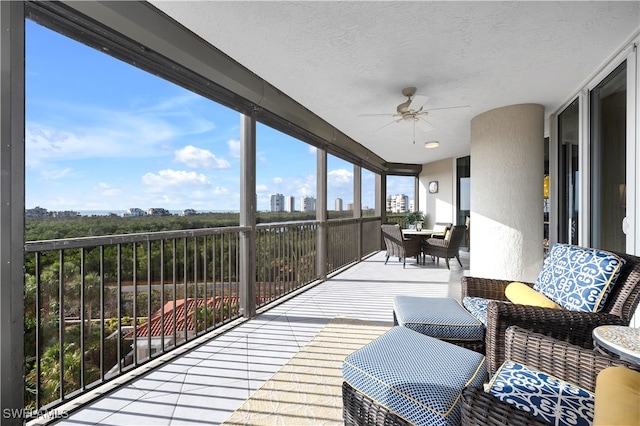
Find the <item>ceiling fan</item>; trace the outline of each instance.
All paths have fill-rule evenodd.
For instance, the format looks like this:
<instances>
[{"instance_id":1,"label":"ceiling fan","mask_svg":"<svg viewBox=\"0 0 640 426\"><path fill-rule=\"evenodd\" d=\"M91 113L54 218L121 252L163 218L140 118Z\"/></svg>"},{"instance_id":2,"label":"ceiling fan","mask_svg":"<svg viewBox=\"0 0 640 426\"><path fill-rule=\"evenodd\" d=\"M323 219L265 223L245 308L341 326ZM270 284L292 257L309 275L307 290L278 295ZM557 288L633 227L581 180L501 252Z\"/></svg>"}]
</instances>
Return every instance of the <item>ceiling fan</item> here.
<instances>
[{"instance_id":1,"label":"ceiling fan","mask_svg":"<svg viewBox=\"0 0 640 426\"><path fill-rule=\"evenodd\" d=\"M415 142L415 127L418 126L422 131L427 132L433 130L434 126L427 121L426 117L431 111L449 109L468 107L469 106L459 106L440 108L428 109L424 109L424 106L429 99L427 96L416 94L418 88L414 87L405 87L402 91L403 96L407 97L407 100L396 107L396 113L392 114L393 120L378 129L379 130L394 123L408 122L413 124L414 136L414 144ZM387 116L390 114L363 114L362 116Z\"/></svg>"}]
</instances>

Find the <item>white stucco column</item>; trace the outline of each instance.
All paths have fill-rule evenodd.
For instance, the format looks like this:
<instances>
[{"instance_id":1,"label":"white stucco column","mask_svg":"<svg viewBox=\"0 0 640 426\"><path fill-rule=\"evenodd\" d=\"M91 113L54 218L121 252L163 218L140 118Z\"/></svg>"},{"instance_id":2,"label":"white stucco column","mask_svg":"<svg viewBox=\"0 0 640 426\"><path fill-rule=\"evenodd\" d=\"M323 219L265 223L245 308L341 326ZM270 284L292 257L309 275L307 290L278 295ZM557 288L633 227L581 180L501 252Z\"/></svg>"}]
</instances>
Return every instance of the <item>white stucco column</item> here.
<instances>
[{"instance_id":1,"label":"white stucco column","mask_svg":"<svg viewBox=\"0 0 640 426\"><path fill-rule=\"evenodd\" d=\"M474 276L534 282L542 267L543 251L543 192L544 158L544 107L536 104L520 104L490 110L473 118L471 122L471 160L470 275Z\"/></svg>"}]
</instances>

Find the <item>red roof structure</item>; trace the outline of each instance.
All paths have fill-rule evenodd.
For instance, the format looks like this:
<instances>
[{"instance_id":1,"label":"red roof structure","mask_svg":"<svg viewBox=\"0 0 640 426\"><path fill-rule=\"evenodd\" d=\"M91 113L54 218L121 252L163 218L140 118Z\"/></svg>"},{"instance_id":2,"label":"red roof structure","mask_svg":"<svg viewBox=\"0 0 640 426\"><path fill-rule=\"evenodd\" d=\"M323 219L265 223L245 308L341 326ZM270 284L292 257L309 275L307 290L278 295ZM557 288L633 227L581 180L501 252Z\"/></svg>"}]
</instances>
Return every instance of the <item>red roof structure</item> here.
<instances>
[{"instance_id":1,"label":"red roof structure","mask_svg":"<svg viewBox=\"0 0 640 426\"><path fill-rule=\"evenodd\" d=\"M239 304L239 297L235 296L227 297L218 296L206 298L187 298L185 308L185 299L176 300L174 308L174 301L169 301L160 309L153 314L150 319L151 327L149 327L149 321L139 324L135 329L135 338L141 338L148 337L150 332L152 337L173 336L175 323L175 334L184 333L186 324L186 330L190 332L195 332L194 312L205 305L205 301L209 309L216 313L221 311L224 303L228 303L233 306ZM123 336L126 338L134 338L134 332L132 331ZM212 314L207 313L207 322L210 322Z\"/></svg>"}]
</instances>

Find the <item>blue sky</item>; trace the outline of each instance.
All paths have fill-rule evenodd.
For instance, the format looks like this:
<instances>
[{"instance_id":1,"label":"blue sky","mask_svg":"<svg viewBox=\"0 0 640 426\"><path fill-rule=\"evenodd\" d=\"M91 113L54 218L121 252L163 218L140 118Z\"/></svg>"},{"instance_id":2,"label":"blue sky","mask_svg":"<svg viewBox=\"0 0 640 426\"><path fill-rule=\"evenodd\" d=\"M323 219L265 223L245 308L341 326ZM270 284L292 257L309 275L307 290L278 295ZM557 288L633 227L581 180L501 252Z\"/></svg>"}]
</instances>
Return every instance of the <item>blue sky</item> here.
<instances>
[{"instance_id":1,"label":"blue sky","mask_svg":"<svg viewBox=\"0 0 640 426\"><path fill-rule=\"evenodd\" d=\"M161 207L171 210L194 209L198 211L237 211L239 207L239 158L240 114L98 51L60 35L27 20L26 76L26 208L41 207L51 210L96 210L119 211L134 207L142 208ZM316 196L316 153L313 147L259 124L257 138L257 182L258 210L268 210L270 194L277 193L295 196L297 209L301 195ZM344 206L353 201L353 167L344 161L329 155L328 208L333 210L335 198L343 198ZM412 194L412 178L389 178L387 192ZM373 207L374 173L363 171L363 205Z\"/></svg>"}]
</instances>

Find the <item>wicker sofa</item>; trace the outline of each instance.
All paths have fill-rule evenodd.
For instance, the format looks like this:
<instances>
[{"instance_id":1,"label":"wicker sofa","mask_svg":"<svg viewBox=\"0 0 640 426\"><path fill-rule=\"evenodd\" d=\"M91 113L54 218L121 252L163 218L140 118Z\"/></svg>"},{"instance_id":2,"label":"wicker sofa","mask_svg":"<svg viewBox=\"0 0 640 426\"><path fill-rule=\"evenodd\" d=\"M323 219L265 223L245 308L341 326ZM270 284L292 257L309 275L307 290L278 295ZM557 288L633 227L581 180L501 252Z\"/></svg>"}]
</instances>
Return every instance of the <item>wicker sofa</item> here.
<instances>
[{"instance_id":1,"label":"wicker sofa","mask_svg":"<svg viewBox=\"0 0 640 426\"><path fill-rule=\"evenodd\" d=\"M601 312L583 312L509 303L505 295L505 289L512 281L472 277L462 277L462 297L479 297L492 300L487 304L487 319L485 335L485 354L487 358L489 374L493 374L505 359L505 333L508 327L515 325L587 348L593 348L592 330L601 325L629 325L640 300L640 258L629 254L612 252L627 260ZM533 288L534 283L523 283Z\"/></svg>"},{"instance_id":2,"label":"wicker sofa","mask_svg":"<svg viewBox=\"0 0 640 426\"><path fill-rule=\"evenodd\" d=\"M575 345L518 327L512 326L507 329L505 335L505 352L507 359L523 364L580 387L592 393L595 391L597 375L605 368L613 366L621 366L636 370L640 369L640 366ZM508 425L513 426L540 426L549 424L524 411L517 409L512 405L501 401L479 388L465 388L462 393L462 426Z\"/></svg>"}]
</instances>

